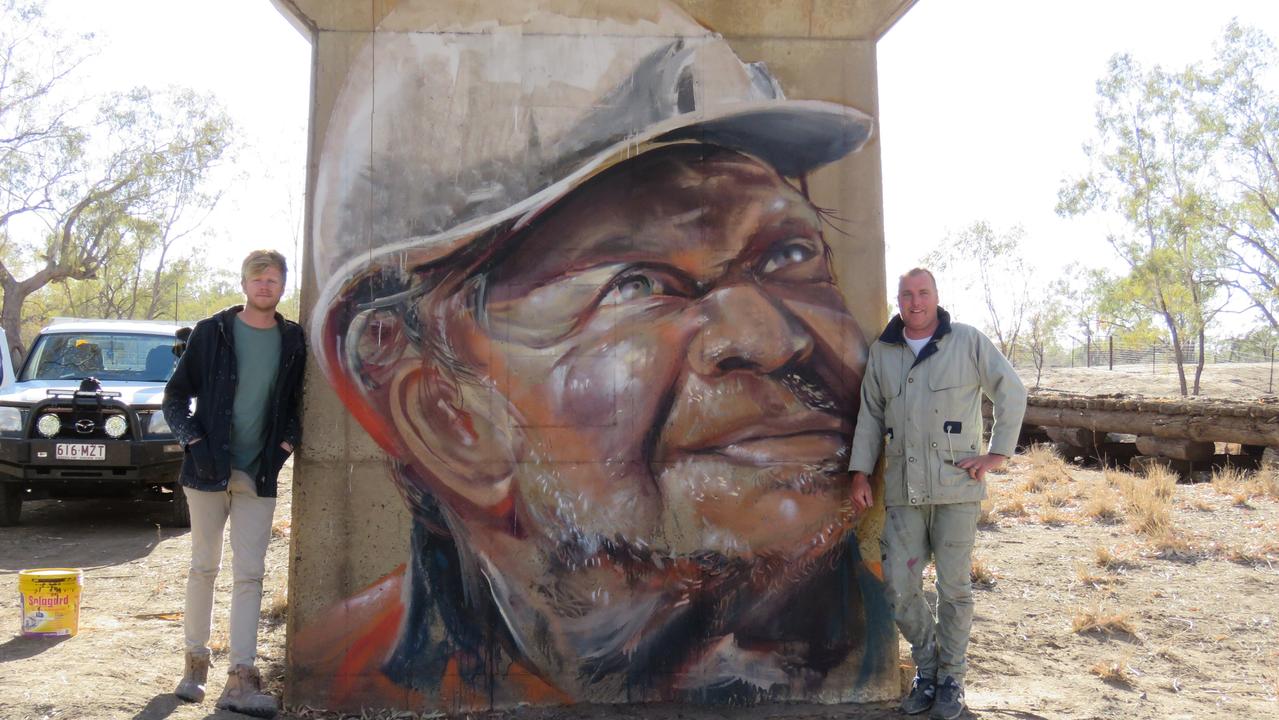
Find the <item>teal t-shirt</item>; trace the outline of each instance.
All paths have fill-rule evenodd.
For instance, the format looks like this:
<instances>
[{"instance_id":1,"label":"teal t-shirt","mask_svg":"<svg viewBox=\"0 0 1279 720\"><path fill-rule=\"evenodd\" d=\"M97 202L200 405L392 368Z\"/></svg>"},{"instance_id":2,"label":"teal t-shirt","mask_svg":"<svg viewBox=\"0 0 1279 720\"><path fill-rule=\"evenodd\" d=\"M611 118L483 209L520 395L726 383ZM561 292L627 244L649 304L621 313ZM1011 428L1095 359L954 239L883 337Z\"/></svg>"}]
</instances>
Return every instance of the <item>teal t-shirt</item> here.
<instances>
[{"instance_id":1,"label":"teal t-shirt","mask_svg":"<svg viewBox=\"0 0 1279 720\"><path fill-rule=\"evenodd\" d=\"M232 409L231 438L231 453L232 467L255 477L258 469L267 430L268 415L278 373L282 334L276 326L260 330L249 325L236 316L233 330L237 369L236 387Z\"/></svg>"}]
</instances>

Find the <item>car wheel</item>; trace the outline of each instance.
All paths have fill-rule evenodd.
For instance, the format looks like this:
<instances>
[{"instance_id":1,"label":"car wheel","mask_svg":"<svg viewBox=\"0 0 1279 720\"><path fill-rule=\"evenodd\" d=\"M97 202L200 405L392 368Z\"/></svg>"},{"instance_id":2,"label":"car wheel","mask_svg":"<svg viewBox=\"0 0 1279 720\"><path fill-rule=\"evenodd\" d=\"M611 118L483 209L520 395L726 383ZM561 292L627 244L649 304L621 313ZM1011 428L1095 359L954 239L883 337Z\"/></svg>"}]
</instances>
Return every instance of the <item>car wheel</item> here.
<instances>
[{"instance_id":1,"label":"car wheel","mask_svg":"<svg viewBox=\"0 0 1279 720\"><path fill-rule=\"evenodd\" d=\"M0 526L10 526L17 525L19 521L23 496L23 486L13 483L1 483L0 488L2 506L0 506Z\"/></svg>"},{"instance_id":2,"label":"car wheel","mask_svg":"<svg viewBox=\"0 0 1279 720\"><path fill-rule=\"evenodd\" d=\"M185 492L181 485L175 485L173 489L173 498L171 502L170 517L170 523L172 527L186 528L190 528L190 510Z\"/></svg>"}]
</instances>

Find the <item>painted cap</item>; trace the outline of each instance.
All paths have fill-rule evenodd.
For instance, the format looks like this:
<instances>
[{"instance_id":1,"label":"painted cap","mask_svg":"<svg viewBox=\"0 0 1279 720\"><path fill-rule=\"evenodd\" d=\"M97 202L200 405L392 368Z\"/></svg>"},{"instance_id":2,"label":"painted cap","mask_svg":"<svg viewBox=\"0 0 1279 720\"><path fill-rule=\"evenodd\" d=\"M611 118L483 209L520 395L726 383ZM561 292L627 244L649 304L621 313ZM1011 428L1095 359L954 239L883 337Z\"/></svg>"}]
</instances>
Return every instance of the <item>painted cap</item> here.
<instances>
[{"instance_id":1,"label":"painted cap","mask_svg":"<svg viewBox=\"0 0 1279 720\"><path fill-rule=\"evenodd\" d=\"M327 310L337 302L359 302L355 288L375 274L388 280L372 284L394 289L393 281L486 237L516 229L609 166L668 143L704 142L752 155L793 178L860 149L872 133L872 118L852 108L831 102L788 100L762 63L743 63L724 40L666 0L510 0L466 3L405 0L394 8L355 56L328 123L320 152L314 203L313 262L321 292L315 315L315 337L322 337Z\"/></svg>"}]
</instances>

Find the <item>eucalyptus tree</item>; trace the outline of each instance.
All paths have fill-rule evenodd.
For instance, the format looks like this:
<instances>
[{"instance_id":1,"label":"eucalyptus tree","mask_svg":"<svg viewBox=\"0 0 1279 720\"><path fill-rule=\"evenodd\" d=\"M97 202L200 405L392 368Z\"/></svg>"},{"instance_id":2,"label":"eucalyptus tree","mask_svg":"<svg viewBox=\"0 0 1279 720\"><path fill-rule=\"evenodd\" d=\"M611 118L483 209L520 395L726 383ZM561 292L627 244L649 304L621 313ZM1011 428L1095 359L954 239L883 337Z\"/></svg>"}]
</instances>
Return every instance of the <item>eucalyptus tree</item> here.
<instances>
[{"instance_id":1,"label":"eucalyptus tree","mask_svg":"<svg viewBox=\"0 0 1279 720\"><path fill-rule=\"evenodd\" d=\"M0 0L0 293L0 320L16 357L23 355L22 326L24 305L30 297L51 284L110 277L111 290L133 295L133 300L150 306L162 301L165 262L176 240L192 229L217 201L217 193L205 189L211 171L226 158L231 142L231 121L214 100L183 89L151 90L143 87L99 97L85 91L77 78L92 50L93 36L66 37L51 26L40 3ZM120 272L119 263L137 270L132 276Z\"/></svg>"},{"instance_id":2,"label":"eucalyptus tree","mask_svg":"<svg viewBox=\"0 0 1279 720\"><path fill-rule=\"evenodd\" d=\"M1222 302L1224 234L1213 220L1214 196L1214 144L1203 132L1198 119L1187 110L1199 90L1189 72L1168 72L1157 66L1146 70L1129 55L1118 55L1111 59L1107 73L1097 84L1096 137L1084 147L1092 165L1089 173L1066 184L1059 193L1058 212L1066 217L1104 211L1123 218L1127 230L1107 238L1128 269L1104 291L1111 301L1157 317L1168 331L1182 395L1199 392L1207 330ZM1188 382L1186 371L1188 342L1198 346L1193 381Z\"/></svg>"}]
</instances>

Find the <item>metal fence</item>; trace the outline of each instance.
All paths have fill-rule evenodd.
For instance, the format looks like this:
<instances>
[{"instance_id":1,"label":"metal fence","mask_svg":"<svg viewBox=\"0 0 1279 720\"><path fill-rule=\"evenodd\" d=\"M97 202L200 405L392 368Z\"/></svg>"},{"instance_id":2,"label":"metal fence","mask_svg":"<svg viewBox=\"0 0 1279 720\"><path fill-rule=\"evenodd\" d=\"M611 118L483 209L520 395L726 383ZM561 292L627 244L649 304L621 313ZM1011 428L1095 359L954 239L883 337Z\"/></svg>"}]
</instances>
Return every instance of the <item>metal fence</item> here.
<instances>
[{"instance_id":1,"label":"metal fence","mask_svg":"<svg viewBox=\"0 0 1279 720\"><path fill-rule=\"evenodd\" d=\"M1074 341L1067 347L1056 347L1044 353L1043 372L1067 369L1083 369L1117 371L1129 376L1141 374L1145 368L1149 375L1175 377L1176 354L1173 346L1166 343L1127 343L1107 337L1084 341ZM1213 379L1215 391L1201 394L1231 397L1252 397L1276 393L1276 346L1260 347L1255 343L1245 344L1226 341L1207 345L1203 351L1204 377ZM1010 360L1024 376L1028 373L1033 377L1036 370L1034 354L1027 347L1017 347L1010 355ZM1182 346L1182 356L1189 380L1199 362L1200 350L1196 343ZM1222 388L1217 386L1218 382L1229 384ZM1180 389L1172 386L1170 393Z\"/></svg>"}]
</instances>

